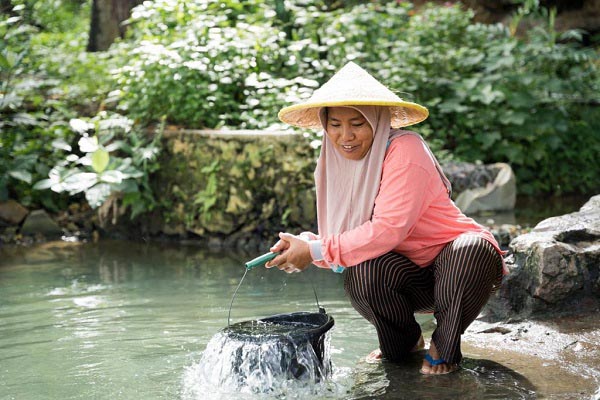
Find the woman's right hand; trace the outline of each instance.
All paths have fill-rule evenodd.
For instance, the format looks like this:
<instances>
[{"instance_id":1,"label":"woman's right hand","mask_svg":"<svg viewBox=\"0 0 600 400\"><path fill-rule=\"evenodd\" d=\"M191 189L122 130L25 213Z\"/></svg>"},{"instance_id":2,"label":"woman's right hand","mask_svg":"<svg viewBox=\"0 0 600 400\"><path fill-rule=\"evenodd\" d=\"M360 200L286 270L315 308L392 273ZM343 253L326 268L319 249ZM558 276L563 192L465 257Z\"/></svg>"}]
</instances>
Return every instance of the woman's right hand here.
<instances>
[{"instance_id":1,"label":"woman's right hand","mask_svg":"<svg viewBox=\"0 0 600 400\"><path fill-rule=\"evenodd\" d=\"M284 241L280 239L278 242L269 249L271 252L280 253L286 250L290 247L290 243L286 241Z\"/></svg>"},{"instance_id":2,"label":"woman's right hand","mask_svg":"<svg viewBox=\"0 0 600 400\"><path fill-rule=\"evenodd\" d=\"M269 250L280 253L275 258L265 264L265 267L269 268L276 267L279 269L288 273L300 272L306 269L310 264L312 260L306 240L288 233L279 233L280 240Z\"/></svg>"},{"instance_id":3,"label":"woman's right hand","mask_svg":"<svg viewBox=\"0 0 600 400\"><path fill-rule=\"evenodd\" d=\"M290 242L279 239L269 250L275 253L279 253L276 257L269 261L264 264L266 268L279 267L279 265L283 265L285 263L283 254L290 246Z\"/></svg>"}]
</instances>

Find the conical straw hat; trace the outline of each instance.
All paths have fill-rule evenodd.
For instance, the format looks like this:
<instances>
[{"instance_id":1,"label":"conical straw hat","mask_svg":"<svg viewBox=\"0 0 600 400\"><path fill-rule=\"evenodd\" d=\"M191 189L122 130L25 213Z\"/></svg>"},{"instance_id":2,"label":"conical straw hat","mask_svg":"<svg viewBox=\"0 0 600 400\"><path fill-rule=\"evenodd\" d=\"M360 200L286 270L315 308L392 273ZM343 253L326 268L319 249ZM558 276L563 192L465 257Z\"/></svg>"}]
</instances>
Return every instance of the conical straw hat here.
<instances>
[{"instance_id":1,"label":"conical straw hat","mask_svg":"<svg viewBox=\"0 0 600 400\"><path fill-rule=\"evenodd\" d=\"M318 89L312 95L307 101L283 108L278 114L279 119L288 124L304 128L322 128L319 118L319 109L325 107L365 105L389 106L391 113L391 128L397 128L404 127L418 123L428 118L428 110L421 105L403 100L378 81L366 71L353 62L349 62Z\"/></svg>"}]
</instances>

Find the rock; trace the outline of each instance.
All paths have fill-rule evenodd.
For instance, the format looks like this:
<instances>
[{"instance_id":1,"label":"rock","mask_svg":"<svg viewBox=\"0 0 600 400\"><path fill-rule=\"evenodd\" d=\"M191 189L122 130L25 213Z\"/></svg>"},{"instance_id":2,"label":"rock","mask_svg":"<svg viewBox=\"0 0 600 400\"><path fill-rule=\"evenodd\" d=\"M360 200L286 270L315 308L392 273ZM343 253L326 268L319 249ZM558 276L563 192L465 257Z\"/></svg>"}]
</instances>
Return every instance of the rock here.
<instances>
[{"instance_id":1,"label":"rock","mask_svg":"<svg viewBox=\"0 0 600 400\"><path fill-rule=\"evenodd\" d=\"M186 235L186 230L184 225L182 224L170 224L166 223L162 228L162 232L166 235L170 236L174 236L185 237ZM204 233L203 231L202 234Z\"/></svg>"},{"instance_id":2,"label":"rock","mask_svg":"<svg viewBox=\"0 0 600 400\"><path fill-rule=\"evenodd\" d=\"M13 200L9 200L4 202L0 202L0 220L4 221L10 225L18 225L24 220L28 213L27 209L17 202Z\"/></svg>"},{"instance_id":3,"label":"rock","mask_svg":"<svg viewBox=\"0 0 600 400\"><path fill-rule=\"evenodd\" d=\"M486 165L478 163L458 162L445 162L442 166L445 175L451 181L453 192L458 193L462 192L468 189L473 189L488 186L486 185L493 182L498 170L491 165Z\"/></svg>"},{"instance_id":4,"label":"rock","mask_svg":"<svg viewBox=\"0 0 600 400\"><path fill-rule=\"evenodd\" d=\"M514 209L516 198L516 179L511 167L505 163L496 163L491 166L497 170L494 180L483 187L467 189L460 193L456 199L455 204L466 214L473 214L485 211L502 211Z\"/></svg>"},{"instance_id":5,"label":"rock","mask_svg":"<svg viewBox=\"0 0 600 400\"><path fill-rule=\"evenodd\" d=\"M550 218L539 223L531 232L518 236L510 242L511 255L507 259L507 265L510 271L498 293L488 303L487 310L490 315L496 318L523 318L552 311L568 313L585 307L597 307L600 296L600 195L595 195L578 212Z\"/></svg>"},{"instance_id":6,"label":"rock","mask_svg":"<svg viewBox=\"0 0 600 400\"><path fill-rule=\"evenodd\" d=\"M524 233L528 233L531 229L526 227L524 228L519 225L507 224L503 224L499 225L491 224L484 223L483 225L488 227L488 228L492 233L502 249L507 249L511 241L518 236Z\"/></svg>"},{"instance_id":7,"label":"rock","mask_svg":"<svg viewBox=\"0 0 600 400\"><path fill-rule=\"evenodd\" d=\"M210 249L218 249L222 248L223 244L223 240L221 238L215 237L211 237L208 239L207 246Z\"/></svg>"},{"instance_id":8,"label":"rock","mask_svg":"<svg viewBox=\"0 0 600 400\"><path fill-rule=\"evenodd\" d=\"M33 235L40 234L50 238L56 238L62 236L63 232L56 222L43 210L33 210L26 218L21 229L21 234L26 235Z\"/></svg>"}]
</instances>

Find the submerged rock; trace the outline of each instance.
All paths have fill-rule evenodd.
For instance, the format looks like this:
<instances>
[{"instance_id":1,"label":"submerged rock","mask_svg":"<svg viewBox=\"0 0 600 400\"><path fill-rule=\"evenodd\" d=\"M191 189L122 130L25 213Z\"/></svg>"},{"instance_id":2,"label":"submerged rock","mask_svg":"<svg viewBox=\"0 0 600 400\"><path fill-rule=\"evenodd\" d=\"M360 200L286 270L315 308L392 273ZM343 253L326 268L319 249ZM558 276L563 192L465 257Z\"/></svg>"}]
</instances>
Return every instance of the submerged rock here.
<instances>
[{"instance_id":1,"label":"submerged rock","mask_svg":"<svg viewBox=\"0 0 600 400\"><path fill-rule=\"evenodd\" d=\"M487 310L491 316L502 319L511 318L522 318L551 311L568 313L598 306L600 297L600 195L595 195L578 212L550 218L541 222L529 233L518 236L510 244L511 253L506 262L510 272L500 290L488 303Z\"/></svg>"}]
</instances>

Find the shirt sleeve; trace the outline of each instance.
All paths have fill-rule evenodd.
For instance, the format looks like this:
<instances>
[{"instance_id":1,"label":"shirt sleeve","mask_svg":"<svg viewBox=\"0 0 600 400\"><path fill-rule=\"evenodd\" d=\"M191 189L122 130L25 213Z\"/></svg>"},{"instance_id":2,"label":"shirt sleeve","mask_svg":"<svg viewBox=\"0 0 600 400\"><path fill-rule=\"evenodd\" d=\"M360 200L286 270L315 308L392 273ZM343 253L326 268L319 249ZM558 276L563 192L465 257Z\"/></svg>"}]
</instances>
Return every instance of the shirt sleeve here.
<instances>
[{"instance_id":1,"label":"shirt sleeve","mask_svg":"<svg viewBox=\"0 0 600 400\"><path fill-rule=\"evenodd\" d=\"M322 238L322 254L325 262L347 266L353 266L391 251L410 235L415 225L432 202L434 197L431 186L432 174L436 172L434 165L420 143L414 143L406 149L400 149L398 145L391 149L384 162L379 192L376 198L372 219L355 228L337 235L333 235Z\"/></svg>"}]
</instances>

